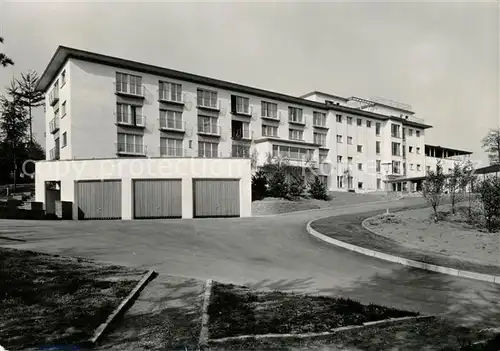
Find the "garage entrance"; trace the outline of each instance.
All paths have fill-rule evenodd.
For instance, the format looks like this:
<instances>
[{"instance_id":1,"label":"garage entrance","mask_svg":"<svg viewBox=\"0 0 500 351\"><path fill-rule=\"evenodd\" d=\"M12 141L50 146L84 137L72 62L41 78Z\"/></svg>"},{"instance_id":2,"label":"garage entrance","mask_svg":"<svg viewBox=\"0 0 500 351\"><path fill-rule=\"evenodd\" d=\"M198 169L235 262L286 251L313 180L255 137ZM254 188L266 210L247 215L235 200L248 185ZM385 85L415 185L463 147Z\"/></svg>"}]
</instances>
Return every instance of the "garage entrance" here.
<instances>
[{"instance_id":1,"label":"garage entrance","mask_svg":"<svg viewBox=\"0 0 500 351\"><path fill-rule=\"evenodd\" d=\"M78 216L79 219L122 219L122 210L121 206L122 202L122 185L120 180L99 180L97 181L81 181L77 182L77 194Z\"/></svg>"},{"instance_id":2,"label":"garage entrance","mask_svg":"<svg viewBox=\"0 0 500 351\"><path fill-rule=\"evenodd\" d=\"M237 179L193 179L193 193L194 217L198 218L203 217L240 217L240 198L239 193L240 181Z\"/></svg>"},{"instance_id":3,"label":"garage entrance","mask_svg":"<svg viewBox=\"0 0 500 351\"><path fill-rule=\"evenodd\" d=\"M177 218L182 218L182 179L149 179L147 180L135 180L133 189L134 193L134 218L138 219Z\"/></svg>"}]
</instances>

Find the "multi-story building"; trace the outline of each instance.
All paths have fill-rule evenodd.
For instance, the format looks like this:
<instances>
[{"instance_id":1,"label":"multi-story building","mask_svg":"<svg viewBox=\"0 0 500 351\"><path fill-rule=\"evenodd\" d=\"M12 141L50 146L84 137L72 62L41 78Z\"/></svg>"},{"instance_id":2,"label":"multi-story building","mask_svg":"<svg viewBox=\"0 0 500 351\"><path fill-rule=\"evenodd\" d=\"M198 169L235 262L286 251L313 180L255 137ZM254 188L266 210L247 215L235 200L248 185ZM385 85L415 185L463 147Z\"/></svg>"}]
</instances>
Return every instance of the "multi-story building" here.
<instances>
[{"instance_id":1,"label":"multi-story building","mask_svg":"<svg viewBox=\"0 0 500 351\"><path fill-rule=\"evenodd\" d=\"M322 178L331 190L371 191L382 190L387 180L417 177L425 174L425 130L432 127L416 116L409 106L379 99L367 100L355 97L347 98L316 92L297 97L95 53L59 46L39 82L38 89L46 92L46 147L48 160L114 159L127 158L218 158L231 159L250 158L255 165L263 164L269 155L286 157L293 165L307 167Z\"/></svg>"}]
</instances>

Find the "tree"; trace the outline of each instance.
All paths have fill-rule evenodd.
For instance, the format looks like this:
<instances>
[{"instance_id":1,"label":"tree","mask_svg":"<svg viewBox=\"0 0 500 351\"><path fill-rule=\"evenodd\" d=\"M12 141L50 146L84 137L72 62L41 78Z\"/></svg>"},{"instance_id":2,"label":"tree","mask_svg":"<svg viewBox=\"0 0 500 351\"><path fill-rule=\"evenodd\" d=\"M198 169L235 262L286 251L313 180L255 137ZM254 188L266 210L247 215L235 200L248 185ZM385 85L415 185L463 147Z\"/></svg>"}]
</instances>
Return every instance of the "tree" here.
<instances>
[{"instance_id":1,"label":"tree","mask_svg":"<svg viewBox=\"0 0 500 351\"><path fill-rule=\"evenodd\" d=\"M267 183L268 185L267 179L265 174L262 170L258 170L253 176L252 174L252 184L251 182L252 190L252 201L259 200L263 199L266 196L267 192Z\"/></svg>"},{"instance_id":2,"label":"tree","mask_svg":"<svg viewBox=\"0 0 500 351\"><path fill-rule=\"evenodd\" d=\"M309 184L309 191L311 195L314 199L324 200L328 200L328 193L326 185L324 184L318 176L315 176L313 181Z\"/></svg>"},{"instance_id":3,"label":"tree","mask_svg":"<svg viewBox=\"0 0 500 351\"><path fill-rule=\"evenodd\" d=\"M455 161L451 172L447 178L447 187L449 191L452 208L452 213L455 214L456 210L456 203L462 201L467 186L471 180L470 176L473 171L473 167L471 161L465 162Z\"/></svg>"},{"instance_id":4,"label":"tree","mask_svg":"<svg viewBox=\"0 0 500 351\"><path fill-rule=\"evenodd\" d=\"M4 67L8 66L9 65L14 65L14 61L5 54L1 52L0 53L0 64ZM0 44L3 44L4 40L3 37L0 37Z\"/></svg>"},{"instance_id":5,"label":"tree","mask_svg":"<svg viewBox=\"0 0 500 351\"><path fill-rule=\"evenodd\" d=\"M303 193L305 189L304 175L297 173L291 175L291 179L289 183L289 195L290 199L296 199L300 197Z\"/></svg>"},{"instance_id":6,"label":"tree","mask_svg":"<svg viewBox=\"0 0 500 351\"><path fill-rule=\"evenodd\" d=\"M491 164L500 164L500 128L496 129L491 129L487 135L482 139L482 147L485 148L489 158Z\"/></svg>"},{"instance_id":7,"label":"tree","mask_svg":"<svg viewBox=\"0 0 500 351\"><path fill-rule=\"evenodd\" d=\"M486 226L489 232L493 232L493 231L500 222L500 178L496 177L491 177L493 178L488 178L482 181L479 187L479 198L482 204L483 209L486 220Z\"/></svg>"},{"instance_id":8,"label":"tree","mask_svg":"<svg viewBox=\"0 0 500 351\"><path fill-rule=\"evenodd\" d=\"M15 79L16 86L14 90L12 87L7 88L7 94L15 96L19 99L20 103L28 109L29 133L29 139L31 144L33 142L32 123L32 109L39 107L44 105L45 94L41 91L36 91L36 86L39 79L37 72L30 69L26 74L22 73L20 79Z\"/></svg>"},{"instance_id":9,"label":"tree","mask_svg":"<svg viewBox=\"0 0 500 351\"><path fill-rule=\"evenodd\" d=\"M438 208L442 201L444 193L446 176L443 173L442 165L439 160L436 166L436 171L430 170L427 174L426 178L423 183L422 189L423 195L427 202L432 208L434 212L434 218L436 223L439 220L438 215Z\"/></svg>"}]
</instances>

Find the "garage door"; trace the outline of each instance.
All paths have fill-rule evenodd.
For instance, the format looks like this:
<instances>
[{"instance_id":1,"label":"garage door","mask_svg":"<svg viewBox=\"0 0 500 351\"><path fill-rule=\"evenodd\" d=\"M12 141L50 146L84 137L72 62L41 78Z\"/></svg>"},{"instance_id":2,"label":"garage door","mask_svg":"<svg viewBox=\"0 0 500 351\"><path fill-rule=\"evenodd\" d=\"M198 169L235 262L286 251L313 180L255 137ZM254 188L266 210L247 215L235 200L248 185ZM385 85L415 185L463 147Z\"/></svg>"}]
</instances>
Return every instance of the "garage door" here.
<instances>
[{"instance_id":1,"label":"garage door","mask_svg":"<svg viewBox=\"0 0 500 351\"><path fill-rule=\"evenodd\" d=\"M134 218L182 218L182 180L161 179L163 180L134 180Z\"/></svg>"},{"instance_id":2,"label":"garage door","mask_svg":"<svg viewBox=\"0 0 500 351\"><path fill-rule=\"evenodd\" d=\"M82 181L77 183L77 193L78 215L78 219L121 219L122 215L121 206L122 199L121 192L121 181L117 180L111 180L109 181Z\"/></svg>"},{"instance_id":3,"label":"garage door","mask_svg":"<svg viewBox=\"0 0 500 351\"><path fill-rule=\"evenodd\" d=\"M203 179L193 179L194 217L239 217L240 213L239 184L239 180L225 180Z\"/></svg>"}]
</instances>

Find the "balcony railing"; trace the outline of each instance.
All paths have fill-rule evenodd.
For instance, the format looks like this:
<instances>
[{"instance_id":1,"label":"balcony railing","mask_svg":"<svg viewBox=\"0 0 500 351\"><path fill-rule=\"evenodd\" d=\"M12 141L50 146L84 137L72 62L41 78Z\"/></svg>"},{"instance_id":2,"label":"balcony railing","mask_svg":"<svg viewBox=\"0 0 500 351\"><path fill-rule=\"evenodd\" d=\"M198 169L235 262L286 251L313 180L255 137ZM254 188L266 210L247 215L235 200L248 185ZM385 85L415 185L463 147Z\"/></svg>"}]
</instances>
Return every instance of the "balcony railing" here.
<instances>
[{"instance_id":1,"label":"balcony railing","mask_svg":"<svg viewBox=\"0 0 500 351\"><path fill-rule=\"evenodd\" d=\"M159 121L160 129L162 130L179 131L184 132L186 129L186 122L178 119L170 118L160 118Z\"/></svg>"},{"instance_id":2,"label":"balcony railing","mask_svg":"<svg viewBox=\"0 0 500 351\"><path fill-rule=\"evenodd\" d=\"M49 95L49 102L50 106L54 106L59 100L59 90L58 86L57 86L53 88Z\"/></svg>"},{"instance_id":3,"label":"balcony railing","mask_svg":"<svg viewBox=\"0 0 500 351\"><path fill-rule=\"evenodd\" d=\"M116 94L142 98L144 98L144 91L145 93L144 86L141 84L131 84L122 82L118 82L115 84L116 88Z\"/></svg>"},{"instance_id":4,"label":"balcony railing","mask_svg":"<svg viewBox=\"0 0 500 351\"><path fill-rule=\"evenodd\" d=\"M51 135L59 130L59 117L54 117L49 123L49 128Z\"/></svg>"},{"instance_id":5,"label":"balcony railing","mask_svg":"<svg viewBox=\"0 0 500 351\"><path fill-rule=\"evenodd\" d=\"M305 125L305 120L303 116L300 119L296 118L295 119L291 116L289 116L288 121L290 123L302 125Z\"/></svg>"},{"instance_id":6,"label":"balcony railing","mask_svg":"<svg viewBox=\"0 0 500 351\"><path fill-rule=\"evenodd\" d=\"M233 139L251 139L250 134L251 133L247 130L237 129L233 129L231 135Z\"/></svg>"},{"instance_id":7,"label":"balcony railing","mask_svg":"<svg viewBox=\"0 0 500 351\"><path fill-rule=\"evenodd\" d=\"M234 114L246 116L251 117L253 114L253 106L247 106L247 108L242 107L241 105L239 109L238 110L238 106L235 106L233 111L231 112Z\"/></svg>"},{"instance_id":8,"label":"balcony railing","mask_svg":"<svg viewBox=\"0 0 500 351\"><path fill-rule=\"evenodd\" d=\"M59 149L54 147L49 152L49 156L50 160L59 160L60 158L60 151Z\"/></svg>"},{"instance_id":9,"label":"balcony railing","mask_svg":"<svg viewBox=\"0 0 500 351\"><path fill-rule=\"evenodd\" d=\"M116 122L117 124L127 126L144 128L146 124L146 117L141 115L135 115L122 113L118 113L117 115L116 113Z\"/></svg>"},{"instance_id":10,"label":"balcony railing","mask_svg":"<svg viewBox=\"0 0 500 351\"><path fill-rule=\"evenodd\" d=\"M401 138L401 133L397 132L393 132L395 131L391 132L391 136L394 138Z\"/></svg>"},{"instance_id":11,"label":"balcony railing","mask_svg":"<svg viewBox=\"0 0 500 351\"><path fill-rule=\"evenodd\" d=\"M317 128L328 129L327 125L326 127L326 122L325 124L319 123L313 123L313 127ZM317 122L316 120L315 122Z\"/></svg>"},{"instance_id":12,"label":"balcony railing","mask_svg":"<svg viewBox=\"0 0 500 351\"><path fill-rule=\"evenodd\" d=\"M199 124L198 127L198 133L201 134L216 136L220 136L221 134L221 129L218 125L212 124Z\"/></svg>"},{"instance_id":13,"label":"balcony railing","mask_svg":"<svg viewBox=\"0 0 500 351\"><path fill-rule=\"evenodd\" d=\"M216 101L203 99L198 98L197 101L197 108L204 109L214 110L219 111L220 109L220 101L219 99L215 100Z\"/></svg>"},{"instance_id":14,"label":"balcony railing","mask_svg":"<svg viewBox=\"0 0 500 351\"><path fill-rule=\"evenodd\" d=\"M185 101L184 94L181 92L175 92L171 90L161 89L159 91L159 100L163 102L169 102L179 104L184 104L184 99Z\"/></svg>"},{"instance_id":15,"label":"balcony railing","mask_svg":"<svg viewBox=\"0 0 500 351\"><path fill-rule=\"evenodd\" d=\"M281 112L276 111L276 114L273 113L269 114L265 114L261 113L261 118L264 119L272 120L276 121L280 121L281 117Z\"/></svg>"},{"instance_id":16,"label":"balcony railing","mask_svg":"<svg viewBox=\"0 0 500 351\"><path fill-rule=\"evenodd\" d=\"M294 141L304 141L303 137L291 136L290 134L289 139L289 140Z\"/></svg>"},{"instance_id":17,"label":"balcony railing","mask_svg":"<svg viewBox=\"0 0 500 351\"><path fill-rule=\"evenodd\" d=\"M139 155L145 155L146 153L146 146L142 144L138 143L117 143L117 152L118 154Z\"/></svg>"},{"instance_id":18,"label":"balcony railing","mask_svg":"<svg viewBox=\"0 0 500 351\"><path fill-rule=\"evenodd\" d=\"M186 155L186 151L182 148L172 147L160 147L160 155L163 157L182 157Z\"/></svg>"}]
</instances>

